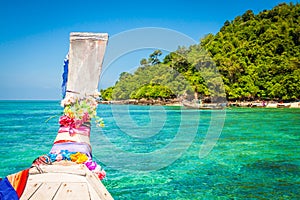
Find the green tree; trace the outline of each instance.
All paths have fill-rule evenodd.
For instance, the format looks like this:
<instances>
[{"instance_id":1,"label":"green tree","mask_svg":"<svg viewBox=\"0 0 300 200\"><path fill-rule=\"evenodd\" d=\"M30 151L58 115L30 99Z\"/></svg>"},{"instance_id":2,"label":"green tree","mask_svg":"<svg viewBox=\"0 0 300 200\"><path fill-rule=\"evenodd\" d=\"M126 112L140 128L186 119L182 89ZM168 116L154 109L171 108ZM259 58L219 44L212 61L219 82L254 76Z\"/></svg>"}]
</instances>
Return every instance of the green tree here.
<instances>
[{"instance_id":1,"label":"green tree","mask_svg":"<svg viewBox=\"0 0 300 200\"><path fill-rule=\"evenodd\" d=\"M149 63L147 59L145 58L144 58L140 61L140 65L143 67L149 66Z\"/></svg>"},{"instance_id":2,"label":"green tree","mask_svg":"<svg viewBox=\"0 0 300 200\"><path fill-rule=\"evenodd\" d=\"M153 65L159 64L160 62L159 58L162 54L161 50L156 50L151 54L150 55L148 61L150 63Z\"/></svg>"},{"instance_id":3,"label":"green tree","mask_svg":"<svg viewBox=\"0 0 300 200\"><path fill-rule=\"evenodd\" d=\"M99 91L101 92L102 99L106 101L108 101L113 100L113 96L112 96L114 88L115 87L110 87L104 90Z\"/></svg>"},{"instance_id":4,"label":"green tree","mask_svg":"<svg viewBox=\"0 0 300 200\"><path fill-rule=\"evenodd\" d=\"M192 45L188 47L181 47L165 56L162 63L159 58L162 54L161 50L156 50L147 58L140 61L141 66L132 74L125 72L121 74L119 79L115 85L111 96L115 99L141 98L157 98L159 94L158 90L164 91L160 96L164 93L168 93L164 87L169 88L175 96L193 93L194 98L209 96L212 98L223 97L225 91L227 99L255 99L262 98L285 99L300 99L300 93L299 85L300 77L300 4L288 4L284 3L276 6L270 10L265 10L255 15L250 9L240 16L235 17L232 21L226 20L224 25L216 35L208 34L200 40L199 44ZM217 75L221 73L221 78Z\"/></svg>"}]
</instances>

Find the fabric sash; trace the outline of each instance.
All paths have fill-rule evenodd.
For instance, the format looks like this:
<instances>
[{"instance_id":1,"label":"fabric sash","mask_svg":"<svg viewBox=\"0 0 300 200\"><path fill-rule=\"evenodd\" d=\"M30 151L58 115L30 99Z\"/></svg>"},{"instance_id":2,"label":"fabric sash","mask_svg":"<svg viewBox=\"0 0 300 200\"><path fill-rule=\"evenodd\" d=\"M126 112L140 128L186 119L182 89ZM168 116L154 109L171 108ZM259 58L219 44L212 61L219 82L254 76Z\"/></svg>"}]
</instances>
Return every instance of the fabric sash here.
<instances>
[{"instance_id":1,"label":"fabric sash","mask_svg":"<svg viewBox=\"0 0 300 200\"><path fill-rule=\"evenodd\" d=\"M64 143L60 143L54 144L50 152L51 153L58 153L62 150L68 150L70 152L78 152L85 153L91 160L92 158L92 150L89 144L84 143L72 142L66 142Z\"/></svg>"},{"instance_id":2,"label":"fabric sash","mask_svg":"<svg viewBox=\"0 0 300 200\"><path fill-rule=\"evenodd\" d=\"M71 135L75 134L79 134L87 136L90 136L90 128L86 126L81 126L78 128L73 128L69 127L61 126L58 131L58 133L69 132Z\"/></svg>"}]
</instances>

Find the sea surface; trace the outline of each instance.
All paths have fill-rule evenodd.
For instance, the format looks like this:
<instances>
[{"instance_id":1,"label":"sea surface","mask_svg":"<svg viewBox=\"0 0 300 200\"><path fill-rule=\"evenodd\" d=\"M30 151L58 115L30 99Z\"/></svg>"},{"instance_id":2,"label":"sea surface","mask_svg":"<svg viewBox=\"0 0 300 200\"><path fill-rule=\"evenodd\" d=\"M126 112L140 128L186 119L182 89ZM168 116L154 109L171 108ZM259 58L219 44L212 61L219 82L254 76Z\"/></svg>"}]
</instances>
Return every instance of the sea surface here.
<instances>
[{"instance_id":1,"label":"sea surface","mask_svg":"<svg viewBox=\"0 0 300 200\"><path fill-rule=\"evenodd\" d=\"M300 199L300 109L234 108L223 111L210 111L188 110L178 107L109 105L98 105L98 115L104 119L105 124L104 128L93 127L91 137L94 158L103 166L107 174L104 184L115 199ZM30 166L35 157L48 153L56 136L58 128L58 119L62 112L59 101L0 101L0 177L17 172Z\"/></svg>"}]
</instances>

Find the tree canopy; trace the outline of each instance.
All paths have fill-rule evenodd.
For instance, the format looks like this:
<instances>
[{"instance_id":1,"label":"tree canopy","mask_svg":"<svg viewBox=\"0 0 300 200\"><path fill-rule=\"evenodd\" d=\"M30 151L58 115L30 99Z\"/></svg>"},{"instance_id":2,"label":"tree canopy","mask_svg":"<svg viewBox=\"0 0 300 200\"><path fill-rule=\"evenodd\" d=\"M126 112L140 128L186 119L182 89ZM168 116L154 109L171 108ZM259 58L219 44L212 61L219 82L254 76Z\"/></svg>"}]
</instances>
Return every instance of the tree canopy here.
<instances>
[{"instance_id":1,"label":"tree canopy","mask_svg":"<svg viewBox=\"0 0 300 200\"><path fill-rule=\"evenodd\" d=\"M232 22L226 21L220 31L215 35L208 35L202 39L200 45L204 47L211 55L223 77L224 84L226 85L226 94L229 99L269 98L288 99L296 99L300 97L300 90L299 86L300 76L300 64L299 60L300 56L300 5L287 4L283 3L275 7L271 10L265 10L256 15L250 10L246 11L242 16L237 16Z\"/></svg>"},{"instance_id":2,"label":"tree canopy","mask_svg":"<svg viewBox=\"0 0 300 200\"><path fill-rule=\"evenodd\" d=\"M145 98L156 98L159 96L165 98L170 98L176 96L191 96L194 98L201 98L205 96L216 97L223 97L231 100L236 99L242 100L261 99L267 98L274 99L300 99L300 25L300 4L291 4L282 3L269 10L265 10L257 14L255 14L250 10L230 21L225 21L224 25L216 35L208 34L200 40L199 44L188 47L180 47L175 51L170 53L160 60L162 53L159 49L150 54L148 59L144 58L140 61L141 66L132 74L123 71L115 86L102 91L102 96L114 99Z\"/></svg>"}]
</instances>

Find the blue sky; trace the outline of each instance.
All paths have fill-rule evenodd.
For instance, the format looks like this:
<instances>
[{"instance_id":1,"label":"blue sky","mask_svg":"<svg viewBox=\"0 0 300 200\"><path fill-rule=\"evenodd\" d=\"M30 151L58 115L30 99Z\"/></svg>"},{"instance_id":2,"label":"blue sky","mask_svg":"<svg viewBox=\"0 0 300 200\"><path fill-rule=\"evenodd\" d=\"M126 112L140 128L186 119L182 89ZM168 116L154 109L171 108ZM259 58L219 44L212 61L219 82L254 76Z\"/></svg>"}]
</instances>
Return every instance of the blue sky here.
<instances>
[{"instance_id":1,"label":"blue sky","mask_svg":"<svg viewBox=\"0 0 300 200\"><path fill-rule=\"evenodd\" d=\"M149 55L154 49L148 48L136 50L132 49L125 54L119 55L108 62L106 58L115 53L117 49L126 48L127 34L137 29L141 30L146 27L154 27L169 31L173 31L190 39L186 44L180 39L174 40L174 46L166 48L165 53L175 49L179 45L189 45L192 41L196 42L207 33L217 33L226 20L233 20L236 16L241 15L248 10L253 10L256 14L265 9L270 9L280 3L285 2L300 2L296 0L291 1L271 0L240 0L190 1L186 0L166 1L95 1L87 0L83 1L73 0L46 0L42 1L34 0L19 1L13 0L0 0L0 91L0 99L60 99L62 66L64 58L68 51L70 32L82 31L87 32L106 32L110 35L110 39L104 64L104 71L101 77L100 87L105 88L113 84L117 79L120 73L124 71L132 72L139 64L140 59ZM138 35L130 40L146 40L153 35L148 31L145 35ZM159 49L160 45L153 46Z\"/></svg>"}]
</instances>

